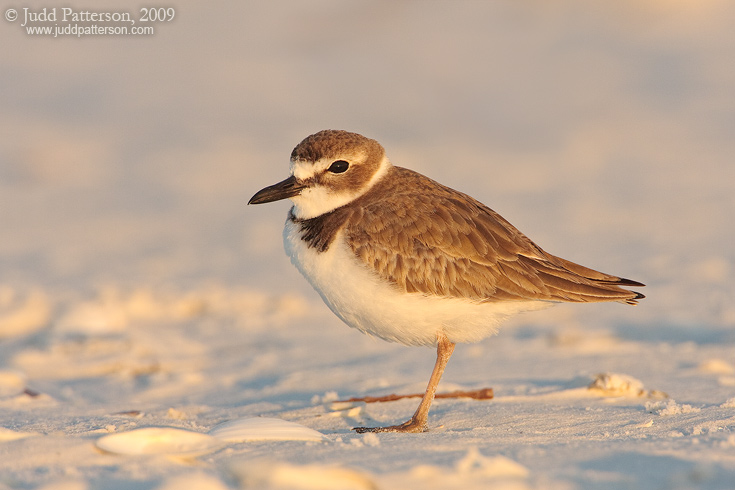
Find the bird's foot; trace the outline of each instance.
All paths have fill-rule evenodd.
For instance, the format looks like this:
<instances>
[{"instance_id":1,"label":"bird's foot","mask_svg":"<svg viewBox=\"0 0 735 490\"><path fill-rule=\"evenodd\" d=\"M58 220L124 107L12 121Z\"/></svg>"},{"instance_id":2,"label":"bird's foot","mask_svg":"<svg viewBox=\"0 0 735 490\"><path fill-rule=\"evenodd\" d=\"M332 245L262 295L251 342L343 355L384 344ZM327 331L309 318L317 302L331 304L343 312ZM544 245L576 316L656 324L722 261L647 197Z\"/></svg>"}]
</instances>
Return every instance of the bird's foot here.
<instances>
[{"instance_id":1,"label":"bird's foot","mask_svg":"<svg viewBox=\"0 0 735 490\"><path fill-rule=\"evenodd\" d=\"M408 421L400 425L383 427L357 427L352 429L357 433L380 432L391 432L414 433L426 432L428 429L426 421L420 421L413 418Z\"/></svg>"}]
</instances>

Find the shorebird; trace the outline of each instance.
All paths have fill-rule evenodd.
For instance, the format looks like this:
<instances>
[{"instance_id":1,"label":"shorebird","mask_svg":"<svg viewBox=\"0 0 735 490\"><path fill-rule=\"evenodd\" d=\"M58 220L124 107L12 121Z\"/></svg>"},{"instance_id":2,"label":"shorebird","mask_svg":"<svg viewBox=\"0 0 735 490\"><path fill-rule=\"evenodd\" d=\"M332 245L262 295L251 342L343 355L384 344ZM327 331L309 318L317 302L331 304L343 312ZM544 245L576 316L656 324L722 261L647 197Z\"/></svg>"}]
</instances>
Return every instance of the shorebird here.
<instances>
[{"instance_id":1,"label":"shorebird","mask_svg":"<svg viewBox=\"0 0 735 490\"><path fill-rule=\"evenodd\" d=\"M288 214L283 235L285 249L292 262L317 291L330 309L347 325L385 340L410 345L437 346L437 359L425 393L414 415L406 423L387 427L357 427L356 432L422 432L427 430L428 414L438 384L456 343L475 342L496 333L502 320L519 312L543 308L561 302L595 302L612 301L633 304L645 296L622 286L644 286L638 282L602 273L547 253L493 210L469 196L414 171L392 165L379 142L356 133L327 129L306 137L291 153L289 178L258 191L248 202L255 205L289 198L293 204Z\"/></svg>"}]
</instances>

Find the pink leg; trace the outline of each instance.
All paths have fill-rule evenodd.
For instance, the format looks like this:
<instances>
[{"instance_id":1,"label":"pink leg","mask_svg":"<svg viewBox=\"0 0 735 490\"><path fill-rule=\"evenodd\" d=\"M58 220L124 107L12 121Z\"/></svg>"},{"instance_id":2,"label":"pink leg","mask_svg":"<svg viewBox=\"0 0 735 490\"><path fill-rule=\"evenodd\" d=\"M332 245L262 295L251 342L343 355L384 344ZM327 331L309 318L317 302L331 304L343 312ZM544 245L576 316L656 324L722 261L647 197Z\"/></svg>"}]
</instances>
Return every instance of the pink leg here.
<instances>
[{"instance_id":1,"label":"pink leg","mask_svg":"<svg viewBox=\"0 0 735 490\"><path fill-rule=\"evenodd\" d=\"M453 352L455 345L443 334L439 334L437 346L437 359L425 393L416 411L410 420L400 425L394 426L369 428L367 427L359 427L352 429L359 433L372 432L424 432L428 430L427 426L429 409L434 398L438 384L441 378L445 368Z\"/></svg>"}]
</instances>

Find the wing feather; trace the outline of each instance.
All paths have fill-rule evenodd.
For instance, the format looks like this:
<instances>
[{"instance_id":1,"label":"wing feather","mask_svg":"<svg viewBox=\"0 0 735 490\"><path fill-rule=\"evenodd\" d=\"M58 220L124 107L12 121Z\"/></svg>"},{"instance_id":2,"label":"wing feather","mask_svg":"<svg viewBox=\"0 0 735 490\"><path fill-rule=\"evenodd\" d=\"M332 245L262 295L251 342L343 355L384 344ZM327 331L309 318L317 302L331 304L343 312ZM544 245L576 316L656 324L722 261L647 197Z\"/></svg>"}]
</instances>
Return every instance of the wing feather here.
<instances>
[{"instance_id":1,"label":"wing feather","mask_svg":"<svg viewBox=\"0 0 735 490\"><path fill-rule=\"evenodd\" d=\"M547 253L494 211L466 195L437 183L409 170L395 167L374 188L353 204L362 207L360 212L352 213L346 223L345 232L357 257L380 276L405 291L437 296L454 296L484 302L533 299L537 300L581 302L598 301L620 301L633 303L643 295L619 287L623 285L638 286L642 284L593 270ZM369 195L378 192L379 200Z\"/></svg>"}]
</instances>

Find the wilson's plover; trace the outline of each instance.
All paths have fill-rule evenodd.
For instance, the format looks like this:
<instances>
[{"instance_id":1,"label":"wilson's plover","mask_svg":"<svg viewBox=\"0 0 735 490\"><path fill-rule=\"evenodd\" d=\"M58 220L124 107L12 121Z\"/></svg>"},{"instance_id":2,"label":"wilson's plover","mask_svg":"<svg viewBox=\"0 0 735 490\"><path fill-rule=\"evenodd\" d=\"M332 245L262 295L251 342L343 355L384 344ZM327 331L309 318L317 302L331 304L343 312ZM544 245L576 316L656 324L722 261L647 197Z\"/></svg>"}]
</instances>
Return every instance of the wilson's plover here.
<instances>
[{"instance_id":1,"label":"wilson's plover","mask_svg":"<svg viewBox=\"0 0 735 490\"><path fill-rule=\"evenodd\" d=\"M391 427L355 428L359 432L421 432L427 430L428 412L444 369L457 342L475 342L495 333L501 320L519 312L547 307L557 302L590 302L615 301L634 305L643 295L620 286L644 286L638 282L602 273L547 253L490 208L467 195L440 184L416 172L392 165L379 142L355 133L328 129L305 138L291 153L291 177L258 191L248 204L260 204L289 198L293 203L287 218L283 236L286 253L328 306L346 324L368 334L408 345L437 346L437 360L424 397L409 422Z\"/></svg>"}]
</instances>

